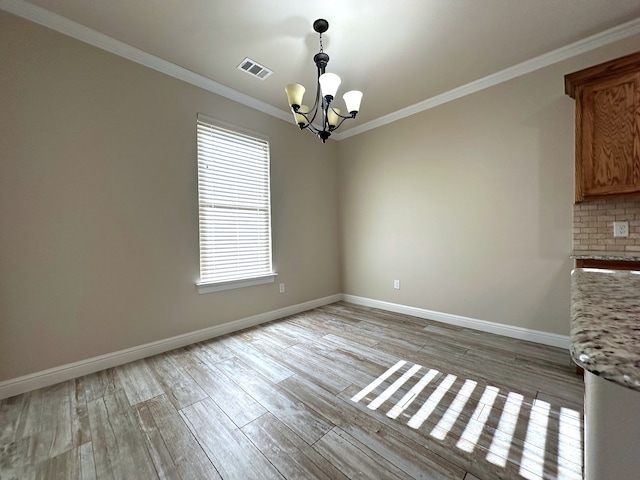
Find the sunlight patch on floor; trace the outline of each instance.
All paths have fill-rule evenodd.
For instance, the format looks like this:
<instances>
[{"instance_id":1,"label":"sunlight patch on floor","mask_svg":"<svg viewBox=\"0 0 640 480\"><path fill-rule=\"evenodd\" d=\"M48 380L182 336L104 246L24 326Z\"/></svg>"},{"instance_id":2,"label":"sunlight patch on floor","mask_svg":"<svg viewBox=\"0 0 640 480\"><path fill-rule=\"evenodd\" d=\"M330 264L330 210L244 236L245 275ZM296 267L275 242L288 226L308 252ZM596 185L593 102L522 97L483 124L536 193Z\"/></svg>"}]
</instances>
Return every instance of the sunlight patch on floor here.
<instances>
[{"instance_id":1,"label":"sunlight patch on floor","mask_svg":"<svg viewBox=\"0 0 640 480\"><path fill-rule=\"evenodd\" d=\"M406 361L400 361L375 380L364 389L353 397L351 400L355 402L359 401L371 392L381 384L394 373L407 363Z\"/></svg>"},{"instance_id":2,"label":"sunlight patch on floor","mask_svg":"<svg viewBox=\"0 0 640 480\"><path fill-rule=\"evenodd\" d=\"M463 412L464 408L476 386L477 382L467 379L454 400L441 419L430 433L430 435L440 440L443 440L452 428L460 414Z\"/></svg>"},{"instance_id":3,"label":"sunlight patch on floor","mask_svg":"<svg viewBox=\"0 0 640 480\"><path fill-rule=\"evenodd\" d=\"M572 409L563 407L560 411L558 457L558 478L565 478L573 480L582 480L582 475L576 475L574 465L577 460L582 468L582 461L581 418L580 413Z\"/></svg>"},{"instance_id":4,"label":"sunlight patch on floor","mask_svg":"<svg viewBox=\"0 0 640 480\"><path fill-rule=\"evenodd\" d=\"M525 400L524 396L516 392L508 391L501 392L499 388L491 385L479 386L477 380L465 379L433 369L421 376L420 371L425 367L401 360L351 398L354 403L370 396L367 408L373 411L387 407L386 417L397 419L402 415L408 418L407 425L414 429L420 429L425 425L432 425L429 435L438 441L445 441L449 435L458 449L467 454L485 455L485 460L500 468L506 468L508 461L517 465L520 476L528 480L542 480L550 475L559 480L581 480L583 463L582 456L582 443L583 425L581 413L576 410L537 399ZM466 408L470 409L476 401L472 416L462 415ZM413 415L404 414L415 403ZM556 424L550 425L551 417L557 423L557 432L553 430Z\"/></svg>"},{"instance_id":5,"label":"sunlight patch on floor","mask_svg":"<svg viewBox=\"0 0 640 480\"><path fill-rule=\"evenodd\" d=\"M369 403L368 408L374 410L375 410L394 393L410 378L419 370L422 368L421 365L414 365L397 380L375 399Z\"/></svg>"},{"instance_id":6,"label":"sunlight patch on floor","mask_svg":"<svg viewBox=\"0 0 640 480\"><path fill-rule=\"evenodd\" d=\"M409 420L408 425L417 430L431 414L451 387L457 378L455 375L447 375L432 394L425 402L415 415Z\"/></svg>"},{"instance_id":7,"label":"sunlight patch on floor","mask_svg":"<svg viewBox=\"0 0 640 480\"><path fill-rule=\"evenodd\" d=\"M431 368L411 389L386 415L391 418L395 419L407 408L408 408L415 399L422 391L440 372Z\"/></svg>"},{"instance_id":8,"label":"sunlight patch on floor","mask_svg":"<svg viewBox=\"0 0 640 480\"><path fill-rule=\"evenodd\" d=\"M494 434L487 458L488 461L497 465L505 467L514 434L523 400L523 396L509 391L500 419L499 424Z\"/></svg>"},{"instance_id":9,"label":"sunlight patch on floor","mask_svg":"<svg viewBox=\"0 0 640 480\"><path fill-rule=\"evenodd\" d=\"M551 407L549 403L541 401L536 401L531 411L521 462L520 474L525 478L532 480L543 479L543 470L545 450L550 409Z\"/></svg>"},{"instance_id":10,"label":"sunlight patch on floor","mask_svg":"<svg viewBox=\"0 0 640 480\"><path fill-rule=\"evenodd\" d=\"M463 433L457 443L457 447L467 452L472 452L477 444L483 430L491 412L494 403L499 392L498 388L491 386L485 388L472 417L467 424Z\"/></svg>"}]
</instances>

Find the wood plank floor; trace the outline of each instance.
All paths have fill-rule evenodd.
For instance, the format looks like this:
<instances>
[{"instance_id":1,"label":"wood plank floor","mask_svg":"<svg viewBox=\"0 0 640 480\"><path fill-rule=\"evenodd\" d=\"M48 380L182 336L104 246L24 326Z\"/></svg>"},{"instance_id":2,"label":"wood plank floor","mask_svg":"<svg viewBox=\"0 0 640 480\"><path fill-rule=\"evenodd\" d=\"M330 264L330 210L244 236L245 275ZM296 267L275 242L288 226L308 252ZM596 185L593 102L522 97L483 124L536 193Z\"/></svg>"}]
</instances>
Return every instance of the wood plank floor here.
<instances>
[{"instance_id":1,"label":"wood plank floor","mask_svg":"<svg viewBox=\"0 0 640 480\"><path fill-rule=\"evenodd\" d=\"M567 351L434 322L340 302L274 322L0 401L0 479L305 479L391 479L404 478L476 480L499 479L582 479L583 382L576 376Z\"/></svg>"}]
</instances>

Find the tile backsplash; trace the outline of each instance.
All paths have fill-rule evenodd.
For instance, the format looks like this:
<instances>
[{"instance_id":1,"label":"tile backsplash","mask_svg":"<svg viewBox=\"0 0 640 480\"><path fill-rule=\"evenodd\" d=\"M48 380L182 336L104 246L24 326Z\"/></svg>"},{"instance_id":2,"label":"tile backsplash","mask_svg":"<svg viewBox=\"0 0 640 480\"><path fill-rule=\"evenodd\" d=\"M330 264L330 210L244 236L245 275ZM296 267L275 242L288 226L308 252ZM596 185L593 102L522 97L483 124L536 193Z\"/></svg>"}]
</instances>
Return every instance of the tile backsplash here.
<instances>
[{"instance_id":1,"label":"tile backsplash","mask_svg":"<svg viewBox=\"0 0 640 480\"><path fill-rule=\"evenodd\" d=\"M609 200L585 202L573 205L573 251L599 251L640 252L640 199L621 199L619 200ZM613 237L613 221L629 221L629 237Z\"/></svg>"}]
</instances>

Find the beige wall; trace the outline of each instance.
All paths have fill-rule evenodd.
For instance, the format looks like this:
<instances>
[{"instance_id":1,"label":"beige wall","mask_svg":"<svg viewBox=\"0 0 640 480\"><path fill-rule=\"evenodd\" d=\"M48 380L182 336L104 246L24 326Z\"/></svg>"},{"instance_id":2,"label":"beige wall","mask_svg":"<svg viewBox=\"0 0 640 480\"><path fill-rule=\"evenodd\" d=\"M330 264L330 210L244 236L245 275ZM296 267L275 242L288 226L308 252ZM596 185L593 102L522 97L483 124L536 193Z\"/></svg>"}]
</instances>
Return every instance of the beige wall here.
<instances>
[{"instance_id":1,"label":"beige wall","mask_svg":"<svg viewBox=\"0 0 640 480\"><path fill-rule=\"evenodd\" d=\"M636 38L558 64L340 142L339 149L341 160L339 170L343 281L343 293L509 325L558 334L568 334L572 237L574 101L564 94L563 74L638 50ZM393 279L401 279L401 290L393 290Z\"/></svg>"},{"instance_id":2,"label":"beige wall","mask_svg":"<svg viewBox=\"0 0 640 480\"><path fill-rule=\"evenodd\" d=\"M317 139L289 124L0 11L0 381L257 314L339 293L336 143L321 145ZM198 237L195 120L198 112L268 135L271 139L274 260L278 275L277 283L198 296L194 284L198 277ZM286 294L278 294L278 282L286 282Z\"/></svg>"}]
</instances>

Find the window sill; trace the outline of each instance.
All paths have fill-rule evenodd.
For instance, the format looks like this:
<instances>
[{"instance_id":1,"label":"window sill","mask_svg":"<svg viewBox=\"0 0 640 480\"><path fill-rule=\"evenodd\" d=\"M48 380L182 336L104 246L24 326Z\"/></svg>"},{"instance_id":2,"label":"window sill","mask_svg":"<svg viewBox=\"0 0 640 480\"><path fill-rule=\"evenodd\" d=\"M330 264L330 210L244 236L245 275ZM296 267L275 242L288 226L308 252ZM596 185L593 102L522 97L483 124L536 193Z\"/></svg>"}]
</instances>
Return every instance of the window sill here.
<instances>
[{"instance_id":1,"label":"window sill","mask_svg":"<svg viewBox=\"0 0 640 480\"><path fill-rule=\"evenodd\" d=\"M221 282L197 283L196 286L199 294L203 294L216 292L264 284L273 283L278 273L273 273L263 276L246 278Z\"/></svg>"}]
</instances>

